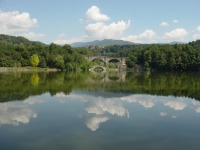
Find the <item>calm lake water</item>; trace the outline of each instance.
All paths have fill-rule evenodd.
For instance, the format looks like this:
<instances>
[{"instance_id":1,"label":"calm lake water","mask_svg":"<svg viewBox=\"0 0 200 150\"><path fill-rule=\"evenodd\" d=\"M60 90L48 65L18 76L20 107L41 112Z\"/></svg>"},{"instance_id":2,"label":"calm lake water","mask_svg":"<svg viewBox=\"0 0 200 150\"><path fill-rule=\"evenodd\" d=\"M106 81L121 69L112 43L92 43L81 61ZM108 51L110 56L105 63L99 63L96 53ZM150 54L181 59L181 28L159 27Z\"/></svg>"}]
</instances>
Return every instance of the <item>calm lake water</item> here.
<instances>
[{"instance_id":1,"label":"calm lake water","mask_svg":"<svg viewBox=\"0 0 200 150\"><path fill-rule=\"evenodd\" d=\"M199 73L133 73L121 72L99 73L67 73L63 72L53 73L22 73L0 73L0 150L36 150L41 149L56 150L120 150L200 150L200 145L200 80Z\"/></svg>"}]
</instances>

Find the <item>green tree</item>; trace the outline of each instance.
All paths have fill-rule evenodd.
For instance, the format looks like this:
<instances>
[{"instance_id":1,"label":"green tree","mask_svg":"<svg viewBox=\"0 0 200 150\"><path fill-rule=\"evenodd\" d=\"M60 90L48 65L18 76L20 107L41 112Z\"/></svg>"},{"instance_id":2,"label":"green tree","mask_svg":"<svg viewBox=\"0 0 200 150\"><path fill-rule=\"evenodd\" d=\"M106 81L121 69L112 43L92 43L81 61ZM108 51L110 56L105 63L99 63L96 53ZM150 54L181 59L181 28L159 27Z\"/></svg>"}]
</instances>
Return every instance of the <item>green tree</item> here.
<instances>
[{"instance_id":1,"label":"green tree","mask_svg":"<svg viewBox=\"0 0 200 150\"><path fill-rule=\"evenodd\" d=\"M39 58L37 54L33 54L30 59L31 64L33 67L37 67L37 66L39 62Z\"/></svg>"}]
</instances>

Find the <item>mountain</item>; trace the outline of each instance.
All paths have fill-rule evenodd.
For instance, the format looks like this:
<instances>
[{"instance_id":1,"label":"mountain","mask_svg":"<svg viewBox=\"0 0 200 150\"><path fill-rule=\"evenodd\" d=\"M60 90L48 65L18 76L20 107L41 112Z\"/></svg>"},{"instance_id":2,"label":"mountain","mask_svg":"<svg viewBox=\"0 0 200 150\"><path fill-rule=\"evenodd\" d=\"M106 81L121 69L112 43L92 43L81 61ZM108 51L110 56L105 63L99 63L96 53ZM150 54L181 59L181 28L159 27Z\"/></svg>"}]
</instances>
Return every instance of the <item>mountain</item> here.
<instances>
[{"instance_id":1,"label":"mountain","mask_svg":"<svg viewBox=\"0 0 200 150\"><path fill-rule=\"evenodd\" d=\"M70 45L73 47L80 47L95 46L99 46L103 47L105 46L120 45L133 45L134 43L126 41L120 40L105 39L104 40L100 40L102 41L97 40L90 42L84 42L86 43L82 42L77 42Z\"/></svg>"},{"instance_id":2,"label":"mountain","mask_svg":"<svg viewBox=\"0 0 200 150\"><path fill-rule=\"evenodd\" d=\"M40 44L45 45L44 43L36 41L30 41L24 37L20 36L12 36L8 35L0 34L0 45L1 43L3 44L18 45L22 45L22 44L26 46L30 46Z\"/></svg>"},{"instance_id":3,"label":"mountain","mask_svg":"<svg viewBox=\"0 0 200 150\"><path fill-rule=\"evenodd\" d=\"M171 45L180 44L184 44L186 43L175 41L168 43Z\"/></svg>"}]
</instances>

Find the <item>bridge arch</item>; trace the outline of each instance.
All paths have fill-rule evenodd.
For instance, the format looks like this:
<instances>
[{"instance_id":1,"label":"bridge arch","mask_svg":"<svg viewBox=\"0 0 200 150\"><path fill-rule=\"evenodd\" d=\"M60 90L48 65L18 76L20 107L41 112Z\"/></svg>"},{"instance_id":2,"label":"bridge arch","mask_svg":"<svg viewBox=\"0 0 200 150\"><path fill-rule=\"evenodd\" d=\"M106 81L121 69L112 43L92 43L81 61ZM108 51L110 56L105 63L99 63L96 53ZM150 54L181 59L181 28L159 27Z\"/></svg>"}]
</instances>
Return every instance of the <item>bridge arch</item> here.
<instances>
[{"instance_id":1,"label":"bridge arch","mask_svg":"<svg viewBox=\"0 0 200 150\"><path fill-rule=\"evenodd\" d=\"M108 63L115 60L118 62L119 62L123 61L119 58L112 57L114 58L110 58L106 61L108 61Z\"/></svg>"},{"instance_id":2,"label":"bridge arch","mask_svg":"<svg viewBox=\"0 0 200 150\"><path fill-rule=\"evenodd\" d=\"M103 66L104 65L105 67L106 63L102 58L95 58L92 60L91 61L96 63L96 65L102 65ZM100 62L98 62L99 59Z\"/></svg>"}]
</instances>

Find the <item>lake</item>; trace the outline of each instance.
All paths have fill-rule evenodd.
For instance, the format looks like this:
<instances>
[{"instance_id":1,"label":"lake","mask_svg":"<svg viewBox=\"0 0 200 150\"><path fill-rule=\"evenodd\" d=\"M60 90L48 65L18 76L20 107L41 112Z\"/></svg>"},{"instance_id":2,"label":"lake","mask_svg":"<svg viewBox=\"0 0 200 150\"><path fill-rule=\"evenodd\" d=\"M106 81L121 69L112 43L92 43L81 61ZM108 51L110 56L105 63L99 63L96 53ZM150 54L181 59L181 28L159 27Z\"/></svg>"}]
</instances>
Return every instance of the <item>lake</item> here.
<instances>
[{"instance_id":1,"label":"lake","mask_svg":"<svg viewBox=\"0 0 200 150\"><path fill-rule=\"evenodd\" d=\"M195 72L183 73L145 73L123 72L91 73L42 72L8 72L0 74L0 150L33 150L44 149L53 150L57 149L62 150L68 149L73 150L135 150L200 150L200 80L199 73Z\"/></svg>"}]
</instances>

